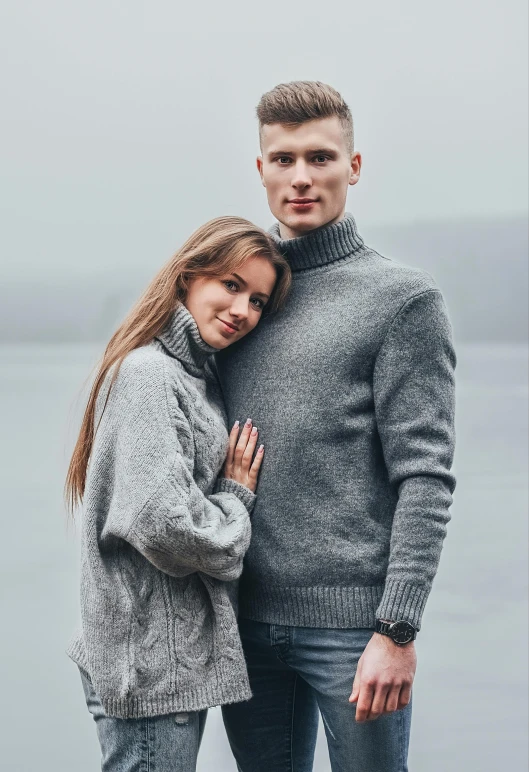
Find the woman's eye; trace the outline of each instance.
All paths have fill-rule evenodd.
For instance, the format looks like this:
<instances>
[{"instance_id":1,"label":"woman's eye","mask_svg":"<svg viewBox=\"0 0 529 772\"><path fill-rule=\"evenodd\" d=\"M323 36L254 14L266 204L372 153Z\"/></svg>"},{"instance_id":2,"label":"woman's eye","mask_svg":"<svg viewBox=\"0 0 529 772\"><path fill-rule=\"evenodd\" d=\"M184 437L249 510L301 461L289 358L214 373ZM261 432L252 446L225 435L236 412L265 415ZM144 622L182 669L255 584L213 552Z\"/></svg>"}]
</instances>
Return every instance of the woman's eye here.
<instances>
[{"instance_id":1,"label":"woman's eye","mask_svg":"<svg viewBox=\"0 0 529 772\"><path fill-rule=\"evenodd\" d=\"M231 291L236 291L238 288L238 284L235 282L231 280L227 280L222 283L226 286L226 288Z\"/></svg>"},{"instance_id":2,"label":"woman's eye","mask_svg":"<svg viewBox=\"0 0 529 772\"><path fill-rule=\"evenodd\" d=\"M262 310L264 307L264 303L261 299L257 298L253 298L252 300L251 298L251 302L258 310Z\"/></svg>"}]
</instances>

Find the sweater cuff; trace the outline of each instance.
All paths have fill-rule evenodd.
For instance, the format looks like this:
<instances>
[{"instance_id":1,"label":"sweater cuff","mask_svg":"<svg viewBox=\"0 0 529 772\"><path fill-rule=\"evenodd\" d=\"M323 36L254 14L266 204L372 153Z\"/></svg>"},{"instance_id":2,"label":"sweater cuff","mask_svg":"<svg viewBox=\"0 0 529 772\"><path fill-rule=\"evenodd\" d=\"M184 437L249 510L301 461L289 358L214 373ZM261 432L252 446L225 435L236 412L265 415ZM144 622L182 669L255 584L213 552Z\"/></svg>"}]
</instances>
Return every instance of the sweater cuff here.
<instances>
[{"instance_id":1,"label":"sweater cuff","mask_svg":"<svg viewBox=\"0 0 529 772\"><path fill-rule=\"evenodd\" d=\"M256 495L248 488L239 483L234 480L221 477L217 481L215 488L215 493L234 493L244 505L251 515L256 499Z\"/></svg>"},{"instance_id":2,"label":"sweater cuff","mask_svg":"<svg viewBox=\"0 0 529 772\"><path fill-rule=\"evenodd\" d=\"M420 630L422 614L431 588L387 579L382 598L376 612L377 619L396 621L405 620Z\"/></svg>"}]
</instances>

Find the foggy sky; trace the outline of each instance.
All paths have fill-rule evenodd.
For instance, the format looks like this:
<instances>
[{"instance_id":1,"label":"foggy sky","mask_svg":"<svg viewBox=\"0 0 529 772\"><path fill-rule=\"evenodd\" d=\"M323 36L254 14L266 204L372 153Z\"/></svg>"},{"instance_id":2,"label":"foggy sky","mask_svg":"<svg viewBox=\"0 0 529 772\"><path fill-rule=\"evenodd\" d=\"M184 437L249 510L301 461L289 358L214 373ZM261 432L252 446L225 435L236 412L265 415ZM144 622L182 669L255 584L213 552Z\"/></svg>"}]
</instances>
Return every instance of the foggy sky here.
<instances>
[{"instance_id":1,"label":"foggy sky","mask_svg":"<svg viewBox=\"0 0 529 772\"><path fill-rule=\"evenodd\" d=\"M1 144L0 247L3 280L56 281L58 276L89 277L109 268L119 272L157 268L197 225L216 215L237 213L265 226L272 222L254 166L258 147L254 108L261 94L279 82L295 79L318 79L333 84L346 97L355 117L357 145L364 158L362 178L349 194L348 206L361 226L451 219L508 217L527 213L527 9L525 1L451 0L435 4L412 0L405 2L287 4L283 2L185 4L110 0L74 3L63 0L4 0L0 13Z\"/></svg>"}]
</instances>

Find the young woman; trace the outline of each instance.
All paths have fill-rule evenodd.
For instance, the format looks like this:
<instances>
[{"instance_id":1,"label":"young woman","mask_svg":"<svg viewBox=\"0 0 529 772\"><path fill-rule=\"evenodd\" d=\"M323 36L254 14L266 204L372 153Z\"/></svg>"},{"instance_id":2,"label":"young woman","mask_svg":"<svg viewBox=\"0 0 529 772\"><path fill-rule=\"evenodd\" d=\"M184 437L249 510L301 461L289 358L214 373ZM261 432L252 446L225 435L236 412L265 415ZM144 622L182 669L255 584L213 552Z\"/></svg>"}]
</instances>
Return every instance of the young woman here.
<instances>
[{"instance_id":1,"label":"young woman","mask_svg":"<svg viewBox=\"0 0 529 772\"><path fill-rule=\"evenodd\" d=\"M208 707L251 698L234 609L234 589L250 539L250 517L264 448L257 445L258 430L247 419L240 434L237 423L228 436L221 396L207 358L252 331L264 313L280 308L290 284L289 268L266 233L239 217L217 218L198 229L156 277L108 344L93 386L67 476L66 491L71 509L83 502L81 607L82 625L67 651L79 667L88 707L96 722L104 772L128 772L151 769L161 772L190 772L194 769Z\"/></svg>"}]
</instances>

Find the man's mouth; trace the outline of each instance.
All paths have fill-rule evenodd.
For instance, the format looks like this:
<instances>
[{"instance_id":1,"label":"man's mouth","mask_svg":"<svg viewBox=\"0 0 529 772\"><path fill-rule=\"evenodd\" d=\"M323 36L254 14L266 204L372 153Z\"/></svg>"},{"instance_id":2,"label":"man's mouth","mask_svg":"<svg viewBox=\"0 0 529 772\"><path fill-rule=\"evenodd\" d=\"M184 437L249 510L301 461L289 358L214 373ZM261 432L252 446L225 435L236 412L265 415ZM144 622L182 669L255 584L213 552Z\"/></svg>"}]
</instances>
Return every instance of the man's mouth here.
<instances>
[{"instance_id":1,"label":"man's mouth","mask_svg":"<svg viewBox=\"0 0 529 772\"><path fill-rule=\"evenodd\" d=\"M317 200L308 198L297 198L288 201L289 205L296 211L305 211L310 209L315 204Z\"/></svg>"}]
</instances>

